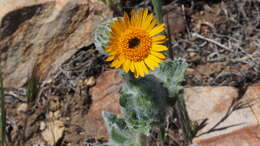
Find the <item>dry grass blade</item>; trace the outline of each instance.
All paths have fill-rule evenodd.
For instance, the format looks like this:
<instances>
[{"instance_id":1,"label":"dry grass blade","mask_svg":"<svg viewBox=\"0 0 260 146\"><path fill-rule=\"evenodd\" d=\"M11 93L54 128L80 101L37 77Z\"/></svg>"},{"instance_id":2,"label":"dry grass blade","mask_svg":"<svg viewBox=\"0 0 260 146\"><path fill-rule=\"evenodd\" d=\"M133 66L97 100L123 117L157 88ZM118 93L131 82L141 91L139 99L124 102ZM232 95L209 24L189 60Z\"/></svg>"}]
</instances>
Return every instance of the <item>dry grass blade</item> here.
<instances>
[{"instance_id":1,"label":"dry grass blade","mask_svg":"<svg viewBox=\"0 0 260 146\"><path fill-rule=\"evenodd\" d=\"M162 24L163 19L162 21L162 9L160 0L152 0L152 2L154 9L155 12L158 20L160 24L161 22Z\"/></svg>"},{"instance_id":2,"label":"dry grass blade","mask_svg":"<svg viewBox=\"0 0 260 146\"><path fill-rule=\"evenodd\" d=\"M36 69L35 67L30 78L28 81L27 88L27 100L29 108L27 109L27 113L29 109L33 107L35 101L38 96L39 90L38 85L39 81L36 75ZM23 143L25 143L26 139L26 134L27 128L28 118L26 118L24 123L25 123L23 131Z\"/></svg>"},{"instance_id":3,"label":"dry grass blade","mask_svg":"<svg viewBox=\"0 0 260 146\"><path fill-rule=\"evenodd\" d=\"M228 51L233 52L233 50L232 49L227 47L216 41L205 37L197 33L193 33L192 35L199 38L207 41L213 43L222 48Z\"/></svg>"}]
</instances>

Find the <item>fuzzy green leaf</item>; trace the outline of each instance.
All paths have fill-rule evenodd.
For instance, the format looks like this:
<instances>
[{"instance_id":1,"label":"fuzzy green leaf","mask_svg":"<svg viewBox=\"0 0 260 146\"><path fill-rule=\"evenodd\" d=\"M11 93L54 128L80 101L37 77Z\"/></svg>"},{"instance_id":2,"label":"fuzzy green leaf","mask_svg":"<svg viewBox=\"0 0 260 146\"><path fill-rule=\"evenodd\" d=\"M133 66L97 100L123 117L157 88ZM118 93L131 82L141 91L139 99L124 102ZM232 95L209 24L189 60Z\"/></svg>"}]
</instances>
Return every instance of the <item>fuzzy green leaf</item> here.
<instances>
[{"instance_id":1,"label":"fuzzy green leaf","mask_svg":"<svg viewBox=\"0 0 260 146\"><path fill-rule=\"evenodd\" d=\"M143 78L137 79L133 78L130 74L130 76L126 74L124 76L126 83L124 87L121 91L120 104L122 108L122 110L128 121L132 124L134 128L141 132L148 134L151 128L152 124L153 123L157 123L161 121L164 117L165 112L164 112L167 106L167 100L168 94L167 89L163 87L161 83L155 77L151 76L147 76Z\"/></svg>"},{"instance_id":2,"label":"fuzzy green leaf","mask_svg":"<svg viewBox=\"0 0 260 146\"><path fill-rule=\"evenodd\" d=\"M109 23L110 23L116 20L118 18L112 18L110 19L109 19L100 24L99 25L96 29L94 34L94 38L96 49L102 54L107 55L107 53L103 50L106 48L108 48L107 44L111 35L110 33L111 29L109 25Z\"/></svg>"},{"instance_id":3,"label":"fuzzy green leaf","mask_svg":"<svg viewBox=\"0 0 260 146\"><path fill-rule=\"evenodd\" d=\"M128 126L124 119L112 113L107 112L103 112L102 114L107 128L109 133L110 139L109 143L107 143L107 145L116 146L126 146L135 145L136 133L131 129Z\"/></svg>"},{"instance_id":4,"label":"fuzzy green leaf","mask_svg":"<svg viewBox=\"0 0 260 146\"><path fill-rule=\"evenodd\" d=\"M169 61L162 62L159 69L152 73L157 77L157 78L161 80L164 85L169 91L170 97L173 97L179 93L182 89L182 87L177 84L181 83L184 79L184 74L187 67L187 63L182 59L175 59L177 60Z\"/></svg>"}]
</instances>

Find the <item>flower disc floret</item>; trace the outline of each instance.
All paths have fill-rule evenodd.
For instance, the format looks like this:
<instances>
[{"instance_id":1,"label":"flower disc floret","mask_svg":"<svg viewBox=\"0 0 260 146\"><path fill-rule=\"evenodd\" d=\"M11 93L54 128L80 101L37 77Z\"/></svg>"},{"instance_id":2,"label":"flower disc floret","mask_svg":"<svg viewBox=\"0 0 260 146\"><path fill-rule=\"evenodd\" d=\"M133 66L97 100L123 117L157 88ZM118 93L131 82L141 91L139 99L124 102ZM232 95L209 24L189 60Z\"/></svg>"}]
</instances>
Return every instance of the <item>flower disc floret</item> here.
<instances>
[{"instance_id":1,"label":"flower disc floret","mask_svg":"<svg viewBox=\"0 0 260 146\"><path fill-rule=\"evenodd\" d=\"M152 41L148 34L144 31L139 29L136 29L125 32L124 34L119 40L119 47L126 59L128 59L131 61L138 62L144 60L150 54L151 44L152 46Z\"/></svg>"}]
</instances>

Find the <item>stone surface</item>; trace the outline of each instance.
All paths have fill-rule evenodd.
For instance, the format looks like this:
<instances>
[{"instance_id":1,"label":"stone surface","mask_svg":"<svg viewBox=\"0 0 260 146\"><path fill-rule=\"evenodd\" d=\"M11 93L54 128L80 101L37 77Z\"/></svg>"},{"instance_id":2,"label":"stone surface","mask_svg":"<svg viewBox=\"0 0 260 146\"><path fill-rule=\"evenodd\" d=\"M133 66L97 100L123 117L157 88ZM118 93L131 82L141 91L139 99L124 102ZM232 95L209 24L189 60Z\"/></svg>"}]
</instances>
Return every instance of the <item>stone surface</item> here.
<instances>
[{"instance_id":1,"label":"stone surface","mask_svg":"<svg viewBox=\"0 0 260 146\"><path fill-rule=\"evenodd\" d=\"M217 136L207 139L201 139L198 141L196 142L200 145L198 146L259 146L260 144L260 127L255 125L256 126L248 126L234 131L229 133Z\"/></svg>"},{"instance_id":2,"label":"stone surface","mask_svg":"<svg viewBox=\"0 0 260 146\"><path fill-rule=\"evenodd\" d=\"M18 105L17 110L17 114L21 114L26 112L28 108L28 104L26 103L22 103Z\"/></svg>"},{"instance_id":3,"label":"stone surface","mask_svg":"<svg viewBox=\"0 0 260 146\"><path fill-rule=\"evenodd\" d=\"M172 37L180 36L181 34L185 32L185 26L187 26L183 11L179 6L172 4L174 5L168 5L164 6L165 12L167 12L164 16L163 18L165 23L166 21L168 26L169 31L169 35L170 33Z\"/></svg>"},{"instance_id":4,"label":"stone surface","mask_svg":"<svg viewBox=\"0 0 260 146\"><path fill-rule=\"evenodd\" d=\"M65 128L63 122L58 120L52 121L54 120L50 120L47 124L47 127L41 134L44 140L50 145L55 145L62 136Z\"/></svg>"},{"instance_id":5,"label":"stone surface","mask_svg":"<svg viewBox=\"0 0 260 146\"><path fill-rule=\"evenodd\" d=\"M259 121L260 115L259 113L260 109L260 85L256 84L248 88L244 96L240 99L238 99L238 92L235 88L229 87L198 87L186 88L184 94L185 99L189 116L192 121L196 121L200 122L204 120L204 119L208 119L205 126L198 132L197 137L192 141L201 146L260 146L260 138L259 140L260 133ZM240 108L235 108L235 105L243 105L241 104L247 105Z\"/></svg>"},{"instance_id":6,"label":"stone surface","mask_svg":"<svg viewBox=\"0 0 260 146\"><path fill-rule=\"evenodd\" d=\"M197 87L185 88L184 97L187 105L187 109L189 114L189 116L192 120L196 120L196 121L205 119L209 115L213 113L225 113L227 108L231 105L232 101L238 97L238 90L232 87L227 87L223 86L221 87Z\"/></svg>"},{"instance_id":7,"label":"stone surface","mask_svg":"<svg viewBox=\"0 0 260 146\"><path fill-rule=\"evenodd\" d=\"M112 112L113 113L120 114L119 95L119 91L122 85L122 79L117 70L110 70L110 71L103 72L101 76L100 75L96 82L96 85L90 89L90 93L92 98L92 103L90 109L86 118L86 126L87 136L99 138L107 138L106 132L106 128L104 123L102 115L101 116L102 111Z\"/></svg>"},{"instance_id":8,"label":"stone surface","mask_svg":"<svg viewBox=\"0 0 260 146\"><path fill-rule=\"evenodd\" d=\"M26 83L28 77L32 73L34 66L36 72L40 79L44 79L53 72L67 59L81 47L86 46L92 43L93 31L99 23L112 16L112 13L110 9L102 3L95 0L26 0L0 0L0 72L3 72L4 78L4 86L9 87L20 87Z\"/></svg>"},{"instance_id":9,"label":"stone surface","mask_svg":"<svg viewBox=\"0 0 260 146\"><path fill-rule=\"evenodd\" d=\"M257 117L257 121L259 121L260 123L260 83L256 84L255 84L251 86L249 86L245 94L241 100L241 102L245 103L249 103L251 105L251 109Z\"/></svg>"}]
</instances>

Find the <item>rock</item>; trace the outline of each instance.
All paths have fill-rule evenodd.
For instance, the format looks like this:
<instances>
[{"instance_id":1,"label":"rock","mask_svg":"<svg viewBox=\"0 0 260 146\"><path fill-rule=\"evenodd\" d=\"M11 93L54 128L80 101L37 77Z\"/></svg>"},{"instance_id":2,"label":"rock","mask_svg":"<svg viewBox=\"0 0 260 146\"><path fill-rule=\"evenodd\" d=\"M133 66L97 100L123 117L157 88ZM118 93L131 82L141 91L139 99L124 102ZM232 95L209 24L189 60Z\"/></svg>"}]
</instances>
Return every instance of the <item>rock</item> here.
<instances>
[{"instance_id":1,"label":"rock","mask_svg":"<svg viewBox=\"0 0 260 146\"><path fill-rule=\"evenodd\" d=\"M50 145L55 145L60 138L62 137L65 127L64 128L64 123L62 121L56 120L55 121L51 120L47 123L47 127L41 134L44 140Z\"/></svg>"},{"instance_id":2,"label":"rock","mask_svg":"<svg viewBox=\"0 0 260 146\"><path fill-rule=\"evenodd\" d=\"M83 80L80 80L78 83L79 86L84 86L91 87L95 85L96 81L96 79L92 76Z\"/></svg>"},{"instance_id":3,"label":"rock","mask_svg":"<svg viewBox=\"0 0 260 146\"><path fill-rule=\"evenodd\" d=\"M236 130L232 132L214 137L207 139L200 139L200 140L196 142L199 143L199 146L259 146L260 144L259 135L260 137L260 130L259 126L255 126L257 125L253 126L249 126Z\"/></svg>"},{"instance_id":4,"label":"rock","mask_svg":"<svg viewBox=\"0 0 260 146\"><path fill-rule=\"evenodd\" d=\"M223 69L227 66L226 65L225 63L206 63L208 64L198 65L196 68L197 73L198 73L204 76L209 77L212 75L220 72L224 70Z\"/></svg>"},{"instance_id":5,"label":"rock","mask_svg":"<svg viewBox=\"0 0 260 146\"><path fill-rule=\"evenodd\" d=\"M49 112L48 115L49 117L56 118L57 119L61 117L61 112L58 110L54 112Z\"/></svg>"},{"instance_id":6,"label":"rock","mask_svg":"<svg viewBox=\"0 0 260 146\"><path fill-rule=\"evenodd\" d=\"M165 14L163 18L165 23L166 22L167 22L169 31L169 35L170 34L173 36L180 36L184 31L185 33L186 25L187 25L186 22L185 17L183 11L179 6L175 5L169 5L169 7L165 7L165 9L168 9L166 14Z\"/></svg>"},{"instance_id":7,"label":"rock","mask_svg":"<svg viewBox=\"0 0 260 146\"><path fill-rule=\"evenodd\" d=\"M214 118L219 115L221 117L219 117L220 119L223 114L225 114L227 108L231 105L232 101L238 97L238 90L232 87L227 87L223 86L221 87L197 87L185 88L184 92L184 96L189 116L193 121L201 121L207 118L209 122L214 119L211 119L210 119L209 115L212 116L217 113L218 115L214 115Z\"/></svg>"},{"instance_id":8,"label":"rock","mask_svg":"<svg viewBox=\"0 0 260 146\"><path fill-rule=\"evenodd\" d=\"M86 119L86 126L87 136L99 138L104 137L102 138L107 138L106 129L101 112L104 111L111 112L116 114L120 114L119 95L119 91L122 85L122 79L117 70L112 70L102 73L102 74L97 80L96 85L90 89L90 93L92 98L92 104Z\"/></svg>"},{"instance_id":9,"label":"rock","mask_svg":"<svg viewBox=\"0 0 260 146\"><path fill-rule=\"evenodd\" d=\"M17 114L21 114L26 112L28 108L28 104L24 103L22 103L18 105L17 110Z\"/></svg>"},{"instance_id":10,"label":"rock","mask_svg":"<svg viewBox=\"0 0 260 146\"><path fill-rule=\"evenodd\" d=\"M90 87L95 85L96 81L94 77L93 76L85 80L85 84Z\"/></svg>"},{"instance_id":11,"label":"rock","mask_svg":"<svg viewBox=\"0 0 260 146\"><path fill-rule=\"evenodd\" d=\"M61 108L62 104L61 106L60 97L58 96L52 96L48 99L50 99L49 102L49 110L54 112Z\"/></svg>"},{"instance_id":12,"label":"rock","mask_svg":"<svg viewBox=\"0 0 260 146\"><path fill-rule=\"evenodd\" d=\"M259 137L260 135L260 129L258 125L259 117L259 108L260 104L255 101L260 99L260 85L255 85L248 88L245 94L242 99L238 100L238 92L235 88L229 87L200 87L186 88L184 94L185 99L188 113L192 121L202 121L207 118L206 124L203 128L198 131L196 139L195 137L192 143L198 144L201 146L258 146L260 143ZM247 105L248 103L252 104L251 108L247 106L237 106L240 105Z\"/></svg>"},{"instance_id":13,"label":"rock","mask_svg":"<svg viewBox=\"0 0 260 146\"><path fill-rule=\"evenodd\" d=\"M249 86L245 94L241 100L241 102L245 103L249 103L251 105L251 109L257 117L256 117L258 122L259 120L260 122L260 83L256 84L255 84L251 86Z\"/></svg>"},{"instance_id":14,"label":"rock","mask_svg":"<svg viewBox=\"0 0 260 146\"><path fill-rule=\"evenodd\" d=\"M17 88L24 85L35 67L36 74L40 77L41 80L45 79L59 67L63 62L69 58L80 48L93 43L93 32L97 25L106 19L111 17L112 13L110 9L102 3L95 0L82 1L80 0L0 0L0 68L0 72L3 72L4 80L4 86L8 88L12 87Z\"/></svg>"},{"instance_id":15,"label":"rock","mask_svg":"<svg viewBox=\"0 0 260 146\"><path fill-rule=\"evenodd\" d=\"M46 127L46 123L42 121L40 123L40 128L39 128L41 131L45 129Z\"/></svg>"}]
</instances>

